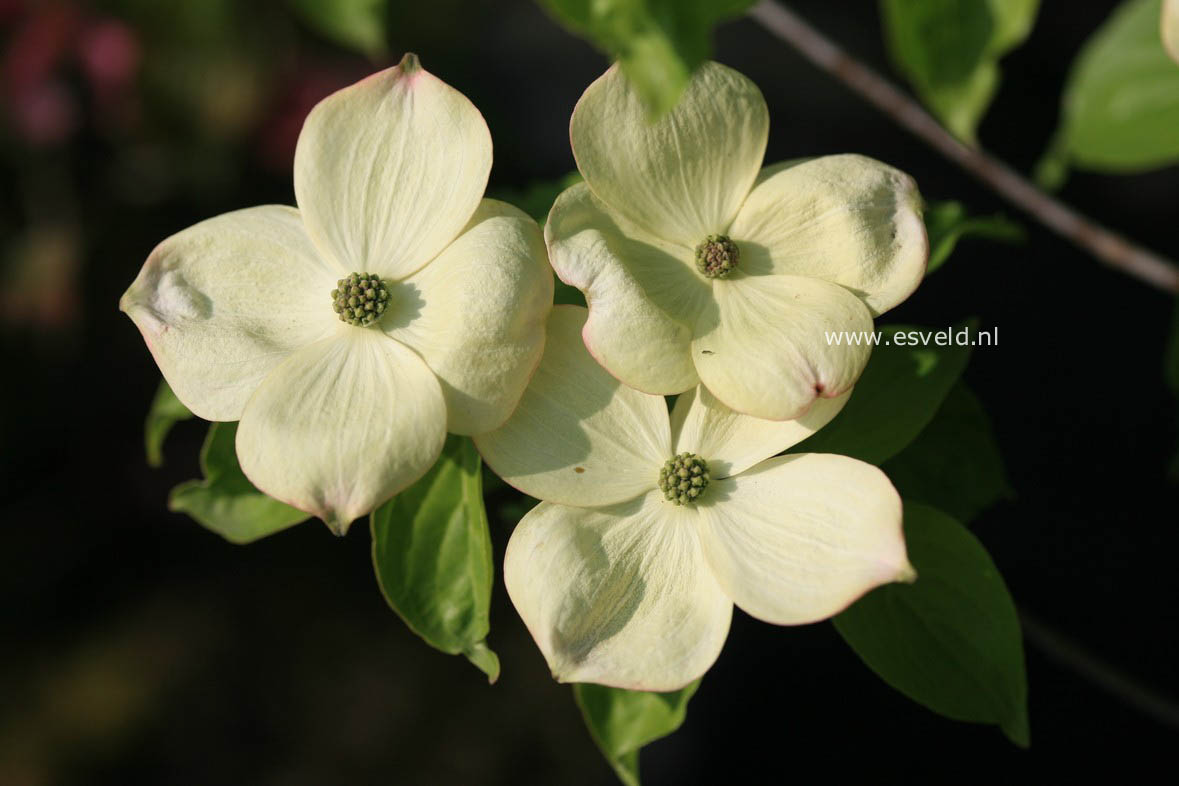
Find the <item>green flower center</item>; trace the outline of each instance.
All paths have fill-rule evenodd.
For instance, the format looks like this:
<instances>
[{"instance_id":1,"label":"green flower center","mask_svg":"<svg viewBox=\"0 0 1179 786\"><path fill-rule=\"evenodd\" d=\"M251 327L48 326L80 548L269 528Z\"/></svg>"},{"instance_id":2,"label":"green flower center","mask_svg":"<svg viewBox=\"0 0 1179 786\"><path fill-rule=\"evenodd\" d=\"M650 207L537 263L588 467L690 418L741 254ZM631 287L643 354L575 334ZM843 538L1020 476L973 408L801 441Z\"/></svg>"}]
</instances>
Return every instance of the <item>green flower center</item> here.
<instances>
[{"instance_id":1,"label":"green flower center","mask_svg":"<svg viewBox=\"0 0 1179 786\"><path fill-rule=\"evenodd\" d=\"M337 289L332 290L333 309L338 315L340 320L354 326L361 327L369 325L383 314L389 302L389 292L385 283L377 275L365 273L353 273L337 282Z\"/></svg>"},{"instance_id":2,"label":"green flower center","mask_svg":"<svg viewBox=\"0 0 1179 786\"><path fill-rule=\"evenodd\" d=\"M667 461L660 472L658 484L666 499L677 505L692 504L700 499L709 483L710 477L707 462L696 454L684 452Z\"/></svg>"},{"instance_id":3,"label":"green flower center","mask_svg":"<svg viewBox=\"0 0 1179 786\"><path fill-rule=\"evenodd\" d=\"M738 246L726 235L711 234L697 246L695 257L697 266L701 273L709 278L725 278L738 265L740 254Z\"/></svg>"}]
</instances>

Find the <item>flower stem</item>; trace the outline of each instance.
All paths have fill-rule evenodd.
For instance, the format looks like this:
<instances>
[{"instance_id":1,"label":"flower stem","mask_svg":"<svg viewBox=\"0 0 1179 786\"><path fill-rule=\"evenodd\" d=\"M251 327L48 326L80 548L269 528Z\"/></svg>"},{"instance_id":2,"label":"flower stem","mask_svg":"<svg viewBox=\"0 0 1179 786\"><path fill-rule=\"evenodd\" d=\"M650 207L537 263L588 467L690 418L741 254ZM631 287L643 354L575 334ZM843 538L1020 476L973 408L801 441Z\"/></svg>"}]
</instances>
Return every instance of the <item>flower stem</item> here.
<instances>
[{"instance_id":1,"label":"flower stem","mask_svg":"<svg viewBox=\"0 0 1179 786\"><path fill-rule=\"evenodd\" d=\"M1127 705L1153 718L1160 723L1173 729L1179 729L1179 705L1158 695L1152 690L1095 657L1021 608L1019 614L1025 638L1048 658L1104 690Z\"/></svg>"},{"instance_id":2,"label":"flower stem","mask_svg":"<svg viewBox=\"0 0 1179 786\"><path fill-rule=\"evenodd\" d=\"M814 64L836 78L898 123L1044 225L1088 252L1104 263L1164 291L1179 294L1179 267L1161 256L1109 230L1042 191L999 159L959 141L915 101L882 76L851 56L789 9L771 0L762 0L750 10L750 16L771 33L792 46Z\"/></svg>"}]
</instances>

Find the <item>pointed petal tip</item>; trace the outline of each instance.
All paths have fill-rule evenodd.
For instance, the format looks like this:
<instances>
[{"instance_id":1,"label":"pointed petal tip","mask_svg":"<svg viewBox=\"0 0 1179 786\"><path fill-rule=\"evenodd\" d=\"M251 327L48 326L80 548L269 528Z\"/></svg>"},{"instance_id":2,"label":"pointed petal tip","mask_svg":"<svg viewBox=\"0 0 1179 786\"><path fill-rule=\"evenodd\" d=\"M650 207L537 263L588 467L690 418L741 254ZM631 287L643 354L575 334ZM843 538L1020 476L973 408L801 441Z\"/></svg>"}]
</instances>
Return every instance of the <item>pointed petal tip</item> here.
<instances>
[{"instance_id":1,"label":"pointed petal tip","mask_svg":"<svg viewBox=\"0 0 1179 786\"><path fill-rule=\"evenodd\" d=\"M423 69L422 68L419 57L414 52L406 52L398 65L402 72L407 75L411 75Z\"/></svg>"},{"instance_id":2,"label":"pointed petal tip","mask_svg":"<svg viewBox=\"0 0 1179 786\"><path fill-rule=\"evenodd\" d=\"M338 537L344 537L347 533L352 523L352 519L341 519L336 511L326 511L321 513L317 514L327 527L332 534Z\"/></svg>"},{"instance_id":3,"label":"pointed petal tip","mask_svg":"<svg viewBox=\"0 0 1179 786\"><path fill-rule=\"evenodd\" d=\"M914 567L906 560L904 564L895 575L894 581L898 583L912 584L918 580L918 575Z\"/></svg>"}]
</instances>

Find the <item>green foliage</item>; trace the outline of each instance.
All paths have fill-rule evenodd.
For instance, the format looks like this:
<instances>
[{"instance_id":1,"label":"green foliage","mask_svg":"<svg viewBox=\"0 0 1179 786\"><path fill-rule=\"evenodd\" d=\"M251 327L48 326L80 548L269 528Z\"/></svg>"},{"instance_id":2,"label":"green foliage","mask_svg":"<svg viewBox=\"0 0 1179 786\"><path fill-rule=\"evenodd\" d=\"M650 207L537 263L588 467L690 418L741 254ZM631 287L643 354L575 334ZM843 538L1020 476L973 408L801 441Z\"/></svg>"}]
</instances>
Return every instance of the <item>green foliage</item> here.
<instances>
[{"instance_id":1,"label":"green foliage","mask_svg":"<svg viewBox=\"0 0 1179 786\"><path fill-rule=\"evenodd\" d=\"M200 460L204 479L187 481L175 487L169 496L169 509L185 513L201 524L233 543L245 544L275 533L309 518L308 514L267 496L252 485L240 468L235 451L236 423L212 423L201 452Z\"/></svg>"},{"instance_id":2,"label":"green foliage","mask_svg":"<svg viewBox=\"0 0 1179 786\"><path fill-rule=\"evenodd\" d=\"M892 584L877 588L834 619L836 628L867 665L893 687L934 711L957 720L997 724L1012 741L1025 748L1029 742L1026 677L1020 625L1016 609L1002 579L985 549L959 522L934 508L906 501L904 527L909 556L919 577L912 585Z\"/></svg>"},{"instance_id":3,"label":"green foliage","mask_svg":"<svg viewBox=\"0 0 1179 786\"><path fill-rule=\"evenodd\" d=\"M386 31L387 23L388 0L290 0L292 7L307 25L334 42L374 58L387 53Z\"/></svg>"},{"instance_id":4,"label":"green foliage","mask_svg":"<svg viewBox=\"0 0 1179 786\"><path fill-rule=\"evenodd\" d=\"M1179 68L1167 54L1160 39L1161 0L1128 0L1120 5L1105 23L1091 36L1075 61L1062 98L1062 120L1052 146L1038 166L1037 177L1046 187L1056 187L1064 180L1068 166L1107 172L1137 172L1179 161Z\"/></svg>"},{"instance_id":5,"label":"green foliage","mask_svg":"<svg viewBox=\"0 0 1179 786\"><path fill-rule=\"evenodd\" d=\"M881 13L890 54L896 66L911 82L921 99L952 133L970 144L976 144L976 129L998 87L1000 71L997 64L1000 58L1027 38L1035 21L1039 0L881 0Z\"/></svg>"},{"instance_id":6,"label":"green foliage","mask_svg":"<svg viewBox=\"0 0 1179 786\"><path fill-rule=\"evenodd\" d=\"M986 413L981 402L962 382L957 382L930 423L909 446L881 466L905 499L931 505L948 513L959 521L968 522L999 500L1011 497L1013 493Z\"/></svg>"},{"instance_id":7,"label":"green foliage","mask_svg":"<svg viewBox=\"0 0 1179 786\"><path fill-rule=\"evenodd\" d=\"M753 5L753 0L539 0L561 23L616 59L641 96L653 121L674 107L694 70L710 56L710 31L719 22L739 15Z\"/></svg>"},{"instance_id":8,"label":"green foliage","mask_svg":"<svg viewBox=\"0 0 1179 786\"><path fill-rule=\"evenodd\" d=\"M875 349L847 405L828 425L793 448L789 452L813 452L842 454L878 465L901 451L928 425L965 368L971 351L969 346L937 346L929 330L895 325L881 328L881 343ZM954 327L954 335L966 329L973 337L975 326L972 322ZM925 333L930 343L912 345L916 332Z\"/></svg>"},{"instance_id":9,"label":"green foliage","mask_svg":"<svg viewBox=\"0 0 1179 786\"><path fill-rule=\"evenodd\" d=\"M944 201L927 204L923 213L929 239L930 251L927 273L931 273L941 267L953 251L961 237L975 237L1007 242L1022 242L1025 237L1022 227L1001 214L989 216L970 217L961 203L956 201Z\"/></svg>"},{"instance_id":10,"label":"green foliage","mask_svg":"<svg viewBox=\"0 0 1179 786\"><path fill-rule=\"evenodd\" d=\"M523 188L500 187L489 193L489 196L514 205L532 217L543 226L556 199L566 189L583 181L579 172L573 171L559 178L548 180L533 181Z\"/></svg>"},{"instance_id":11,"label":"green foliage","mask_svg":"<svg viewBox=\"0 0 1179 786\"><path fill-rule=\"evenodd\" d=\"M629 786L639 786L639 752L642 747L670 734L680 727L685 719L688 702L699 687L699 679L680 690L664 693L633 691L591 684L574 684L573 689L575 698L593 738L623 783Z\"/></svg>"},{"instance_id":12,"label":"green foliage","mask_svg":"<svg viewBox=\"0 0 1179 786\"><path fill-rule=\"evenodd\" d=\"M145 420L144 432L146 459L150 467L158 467L163 465L163 445L172 427L179 421L191 419L194 415L176 397L166 381L161 379Z\"/></svg>"},{"instance_id":13,"label":"green foliage","mask_svg":"<svg viewBox=\"0 0 1179 786\"><path fill-rule=\"evenodd\" d=\"M481 460L469 438L450 435L436 464L423 478L371 514L373 562L379 586L390 606L418 636L434 647L449 654L463 654L494 683L499 673L498 657L484 643L489 630L489 610L493 572L491 544L482 492Z\"/></svg>"}]
</instances>

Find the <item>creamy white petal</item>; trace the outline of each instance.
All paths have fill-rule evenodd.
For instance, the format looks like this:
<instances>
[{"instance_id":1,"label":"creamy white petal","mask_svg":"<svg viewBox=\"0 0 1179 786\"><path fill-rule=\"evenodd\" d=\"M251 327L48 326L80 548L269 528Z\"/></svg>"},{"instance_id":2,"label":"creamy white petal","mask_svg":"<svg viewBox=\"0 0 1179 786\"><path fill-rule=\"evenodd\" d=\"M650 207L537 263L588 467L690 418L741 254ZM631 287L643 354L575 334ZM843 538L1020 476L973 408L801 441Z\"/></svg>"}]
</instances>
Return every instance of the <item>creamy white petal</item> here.
<instances>
[{"instance_id":1,"label":"creamy white petal","mask_svg":"<svg viewBox=\"0 0 1179 786\"><path fill-rule=\"evenodd\" d=\"M844 286L859 296L876 315L904 301L922 281L928 259L929 248L918 189L910 176L892 167L861 155L832 155L765 169L731 226L730 235L741 251L740 269L755 276L770 273L815 277Z\"/></svg>"},{"instance_id":2,"label":"creamy white petal","mask_svg":"<svg viewBox=\"0 0 1179 786\"><path fill-rule=\"evenodd\" d=\"M511 536L505 556L504 579L510 598L542 651L556 679L563 682L589 682L634 690L667 691L679 689L702 675L715 662L727 636L733 606L706 564L695 529L682 511L652 492L644 497L607 508L585 509L542 503L523 518Z\"/></svg>"},{"instance_id":3,"label":"creamy white petal","mask_svg":"<svg viewBox=\"0 0 1179 786\"><path fill-rule=\"evenodd\" d=\"M367 272L393 279L404 278L428 262L454 240L473 214L483 196L491 166L492 152L490 134L480 113L466 97L419 66L416 57L408 54L400 65L375 74L322 100L308 115L298 141L294 166L295 193L311 238L321 250L350 272Z\"/></svg>"},{"instance_id":4,"label":"creamy white petal","mask_svg":"<svg viewBox=\"0 0 1179 786\"><path fill-rule=\"evenodd\" d=\"M1179 0L1164 0L1161 13L1160 30L1165 49L1174 60L1179 64Z\"/></svg>"},{"instance_id":5,"label":"creamy white petal","mask_svg":"<svg viewBox=\"0 0 1179 786\"><path fill-rule=\"evenodd\" d=\"M700 386L681 395L677 399L671 417L675 453L692 452L706 460L712 477L728 477L744 471L758 462L775 455L800 442L821 428L838 414L852 394L850 390L834 398L818 398L800 418L780 421L767 420L737 413L722 403L704 387Z\"/></svg>"},{"instance_id":6,"label":"creamy white petal","mask_svg":"<svg viewBox=\"0 0 1179 786\"><path fill-rule=\"evenodd\" d=\"M766 419L782 420L800 417L818 396L837 397L851 388L866 364L871 350L867 344L829 343L827 334L842 331L871 331L873 324L866 306L845 288L818 279L775 275L750 277L742 275L714 282L714 302L700 316L692 346L695 364L703 385L728 407L742 413Z\"/></svg>"},{"instance_id":7,"label":"creamy white petal","mask_svg":"<svg viewBox=\"0 0 1179 786\"><path fill-rule=\"evenodd\" d=\"M475 437L475 443L486 462L502 479L533 497L566 505L593 506L612 504L636 497L657 486L659 469L671 455L671 439L665 399L625 387L598 365L586 351L580 335L587 311L579 306L556 306L549 316L544 354L540 364L514 413L501 428Z\"/></svg>"},{"instance_id":8,"label":"creamy white petal","mask_svg":"<svg viewBox=\"0 0 1179 786\"><path fill-rule=\"evenodd\" d=\"M389 335L417 351L439 378L448 408L448 431L460 434L478 434L499 427L514 410L543 351L546 319L553 299L553 280L540 230L534 219L508 204L485 199L462 234L435 259L405 280L390 284L391 308L381 324Z\"/></svg>"},{"instance_id":9,"label":"creamy white petal","mask_svg":"<svg viewBox=\"0 0 1179 786\"><path fill-rule=\"evenodd\" d=\"M576 106L571 121L571 143L579 169L596 196L641 227L666 241L696 247L708 234L726 232L761 168L768 135L768 111L759 89L739 72L711 61L696 70L675 108L653 124L648 122L645 107L630 82L615 65L588 87Z\"/></svg>"},{"instance_id":10,"label":"creamy white petal","mask_svg":"<svg viewBox=\"0 0 1179 786\"><path fill-rule=\"evenodd\" d=\"M445 438L446 408L439 382L422 360L412 351L372 328L349 328L342 334L300 350L274 369L248 403L238 428L235 448L243 471L259 490L322 519L338 534L343 534L354 519L364 515L421 477L435 463Z\"/></svg>"},{"instance_id":11,"label":"creamy white petal","mask_svg":"<svg viewBox=\"0 0 1179 786\"><path fill-rule=\"evenodd\" d=\"M770 459L737 476L713 482L696 508L701 516L701 539L707 558L719 582L737 606L758 619L777 624L801 624L823 620L839 612L875 586L896 581L912 581L915 574L907 558L903 537L901 499L883 472L873 466L841 455L797 454Z\"/></svg>"},{"instance_id":12,"label":"creamy white petal","mask_svg":"<svg viewBox=\"0 0 1179 786\"><path fill-rule=\"evenodd\" d=\"M582 182L568 189L557 198L544 229L551 261L560 279L584 292L590 313L583 337L592 355L616 377L629 386L649 393L672 394L692 387L698 380L690 354L691 328L711 294L708 282L694 269L694 250L664 242L607 209Z\"/></svg>"},{"instance_id":13,"label":"creamy white petal","mask_svg":"<svg viewBox=\"0 0 1179 786\"><path fill-rule=\"evenodd\" d=\"M119 304L139 328L163 375L179 399L200 418L216 421L239 420L247 401L268 373L293 351L317 341L344 327L333 312L330 293L342 272L320 256L306 235L297 209L270 205L235 211L203 221L164 240L152 252Z\"/></svg>"}]
</instances>

